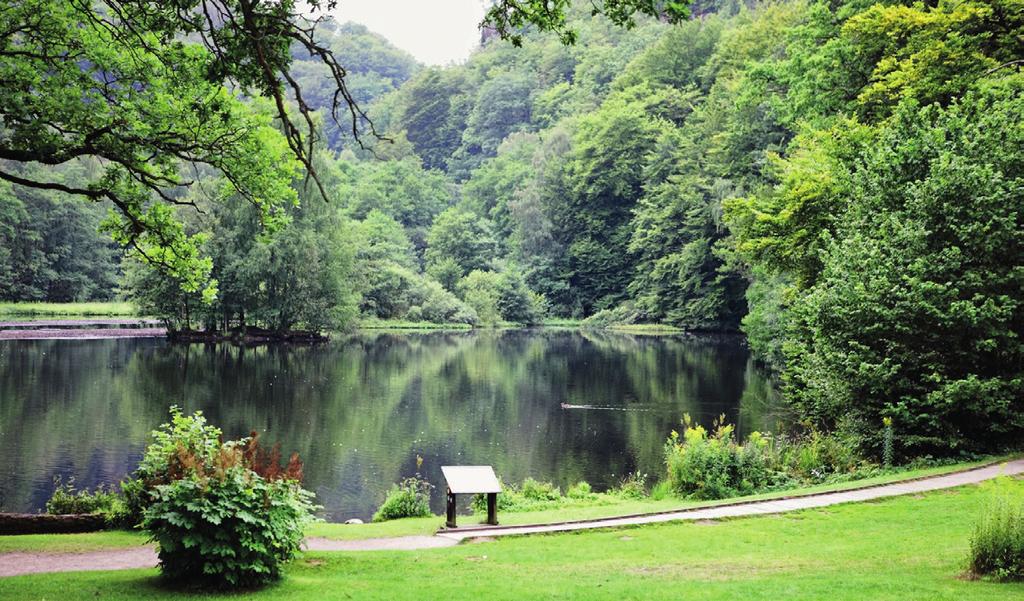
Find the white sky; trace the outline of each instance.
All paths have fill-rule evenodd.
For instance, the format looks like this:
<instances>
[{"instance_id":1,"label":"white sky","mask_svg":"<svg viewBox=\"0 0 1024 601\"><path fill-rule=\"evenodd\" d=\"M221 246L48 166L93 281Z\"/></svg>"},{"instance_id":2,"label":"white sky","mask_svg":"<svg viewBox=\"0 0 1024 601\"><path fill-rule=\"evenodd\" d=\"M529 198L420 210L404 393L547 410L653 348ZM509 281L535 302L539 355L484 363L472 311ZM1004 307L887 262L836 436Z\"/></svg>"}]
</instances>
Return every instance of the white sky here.
<instances>
[{"instance_id":1,"label":"white sky","mask_svg":"<svg viewBox=\"0 0 1024 601\"><path fill-rule=\"evenodd\" d=\"M482 0L340 0L333 14L339 22L353 21L367 26L370 30L383 35L396 46L410 53L423 63L431 65L443 65L453 62L462 62L479 43L478 25L484 14L484 4Z\"/></svg>"}]
</instances>

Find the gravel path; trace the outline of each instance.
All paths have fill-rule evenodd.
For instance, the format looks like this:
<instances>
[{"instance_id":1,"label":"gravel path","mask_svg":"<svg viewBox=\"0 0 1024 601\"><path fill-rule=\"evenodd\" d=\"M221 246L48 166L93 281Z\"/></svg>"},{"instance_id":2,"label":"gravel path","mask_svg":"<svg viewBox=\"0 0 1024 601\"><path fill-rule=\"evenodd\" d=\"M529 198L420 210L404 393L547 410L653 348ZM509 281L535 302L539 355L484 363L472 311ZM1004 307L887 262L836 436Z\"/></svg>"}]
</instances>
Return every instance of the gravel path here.
<instances>
[{"instance_id":1,"label":"gravel path","mask_svg":"<svg viewBox=\"0 0 1024 601\"><path fill-rule=\"evenodd\" d=\"M12 553L0 554L0 577L37 573L80 571L113 570L154 567L158 563L156 550L148 547L131 548L81 553Z\"/></svg>"},{"instance_id":2,"label":"gravel path","mask_svg":"<svg viewBox=\"0 0 1024 601\"><path fill-rule=\"evenodd\" d=\"M932 491L979 483L1003 475L1016 475L1024 473L1024 458L996 465L991 465L946 475L840 492L815 494L776 500L741 502L721 506L593 520L528 526L482 527L443 531L434 536L414 536L353 540L307 539L307 549L314 551L361 551L426 549L451 546L468 539L490 539L498 537L639 525L672 521L692 521L779 513ZM157 555L151 547L134 548L71 554L39 553L14 553L0 554L0 577L32 573L145 568L157 566Z\"/></svg>"}]
</instances>

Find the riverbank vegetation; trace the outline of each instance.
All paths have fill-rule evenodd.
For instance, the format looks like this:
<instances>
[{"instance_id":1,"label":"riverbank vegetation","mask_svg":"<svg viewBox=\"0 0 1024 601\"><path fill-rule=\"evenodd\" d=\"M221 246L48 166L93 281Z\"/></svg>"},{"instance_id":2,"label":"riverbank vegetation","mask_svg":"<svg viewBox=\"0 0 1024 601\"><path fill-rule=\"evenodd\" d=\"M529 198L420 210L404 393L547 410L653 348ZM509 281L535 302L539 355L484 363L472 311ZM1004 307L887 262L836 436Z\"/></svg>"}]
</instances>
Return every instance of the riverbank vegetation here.
<instances>
[{"instance_id":1,"label":"riverbank vegetation","mask_svg":"<svg viewBox=\"0 0 1024 601\"><path fill-rule=\"evenodd\" d=\"M270 599L315 596L319 598L412 599L457 596L503 599L542 598L558 594L593 599L628 599L641 595L646 599L712 598L779 599L863 599L867 596L896 596L908 600L959 599L996 601L1024 593L1021 584L962 579L974 524L991 498L991 487L985 484L867 504L853 504L783 515L700 523L680 523L537 537L522 537L420 552L331 553L308 552L292 566L282 583L247 596ZM154 586L155 569L23 576L0 581L0 589L12 600L59 597L69 599L100 594L118 599L171 598L181 594ZM1024 483L1010 480L1007 491L1024 495ZM529 574L529 578L510 578L509 574Z\"/></svg>"},{"instance_id":2,"label":"riverbank vegetation","mask_svg":"<svg viewBox=\"0 0 1024 601\"><path fill-rule=\"evenodd\" d=\"M569 501L544 509L516 512L504 512L499 515L501 525L520 525L549 523L570 520L583 520L711 506L738 501L753 501L845 490L949 473L990 463L992 459L975 462L891 471L862 480L823 484L738 498L713 501L681 500L673 496L658 499L654 493L642 499L605 496L600 503L574 503ZM115 529L87 533L65 534L36 534L0 537L0 552L37 552L70 553L134 547L147 543L147 534L137 530L119 530ZM434 534L444 523L444 516L433 515L429 517L401 519L365 524L348 524L320 522L309 525L305 532L307 537L319 537L336 540L356 540L376 538ZM487 515L477 513L481 520Z\"/></svg>"}]
</instances>

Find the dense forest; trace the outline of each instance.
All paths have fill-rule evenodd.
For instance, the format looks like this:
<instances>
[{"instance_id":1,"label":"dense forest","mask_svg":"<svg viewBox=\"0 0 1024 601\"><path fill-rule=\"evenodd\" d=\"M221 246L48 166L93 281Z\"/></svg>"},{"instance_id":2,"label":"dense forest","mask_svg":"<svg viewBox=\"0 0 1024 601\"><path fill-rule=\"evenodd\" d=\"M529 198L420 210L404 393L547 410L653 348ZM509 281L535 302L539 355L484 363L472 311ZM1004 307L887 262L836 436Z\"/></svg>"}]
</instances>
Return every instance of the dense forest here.
<instances>
[{"instance_id":1,"label":"dense forest","mask_svg":"<svg viewBox=\"0 0 1024 601\"><path fill-rule=\"evenodd\" d=\"M116 290L177 327L339 328L369 318L474 324L537 323L546 317L577 317L594 326L622 323L666 323L689 330L745 332L755 353L783 378L788 396L805 417L824 428L855 432L866 452L880 452L883 416L901 425L901 455L972 452L1003 446L1024 431L1024 247L1024 144L1023 5L1013 0L941 0L931 3L791 0L697 3L683 24L638 17L633 27L619 27L580 4L570 14L574 44L559 33L527 29L515 41L488 34L466 64L428 69L362 26L321 23L319 38L345 61L349 90L382 137L363 132L358 139L324 114L332 104L334 80L305 48L292 48L292 73L303 90L302 102L319 112L320 141L309 158L318 177L291 163L292 189L266 191L283 202L275 213L234 192L217 169L200 170L174 210L201 251L208 276L201 285L170 276L133 253L124 258L102 230L125 242L101 204L4 183L0 187L0 298L15 300L108 299ZM68 182L97 165L83 161L53 171Z\"/></svg>"}]
</instances>

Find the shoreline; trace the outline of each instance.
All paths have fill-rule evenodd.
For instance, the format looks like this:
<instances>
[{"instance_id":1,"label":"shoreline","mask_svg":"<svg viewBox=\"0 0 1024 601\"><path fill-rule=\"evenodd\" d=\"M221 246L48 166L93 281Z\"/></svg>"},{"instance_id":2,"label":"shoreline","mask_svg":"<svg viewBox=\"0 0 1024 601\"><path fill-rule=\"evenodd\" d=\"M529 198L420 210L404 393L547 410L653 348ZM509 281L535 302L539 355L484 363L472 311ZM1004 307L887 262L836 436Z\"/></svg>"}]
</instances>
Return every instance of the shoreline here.
<instances>
[{"instance_id":1,"label":"shoreline","mask_svg":"<svg viewBox=\"0 0 1024 601\"><path fill-rule=\"evenodd\" d=\"M314 344L328 341L336 335L357 332L464 332L543 329L588 331L641 336L743 336L738 332L689 331L662 324L649 324L611 325L599 328L587 327L579 322L559 320L533 325L502 324L497 327L475 328L460 324L436 324L424 322L390 322L372 320L357 326L351 331L332 331L325 334L301 330L277 332L256 328L240 330L208 332L191 330L183 331L170 331L158 320L146 317L123 318L85 315L72 317L32 319L31 315L19 316L3 316L9 319L0 322L0 340L83 340L137 338L164 338L171 342L188 343L228 343L246 345L257 345L275 343Z\"/></svg>"}]
</instances>

